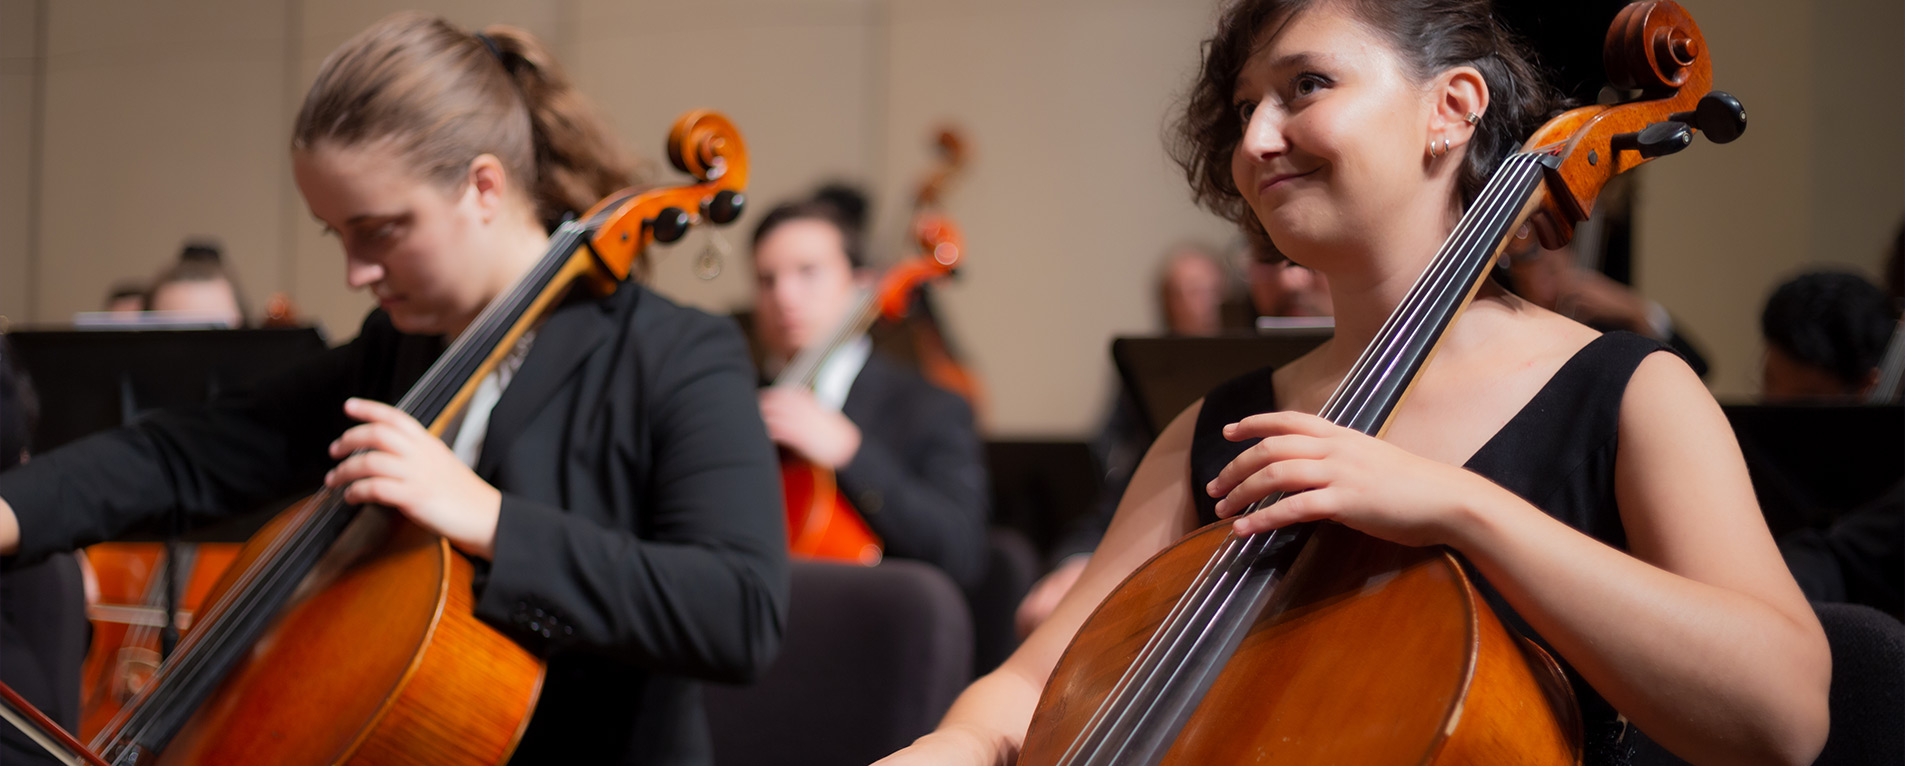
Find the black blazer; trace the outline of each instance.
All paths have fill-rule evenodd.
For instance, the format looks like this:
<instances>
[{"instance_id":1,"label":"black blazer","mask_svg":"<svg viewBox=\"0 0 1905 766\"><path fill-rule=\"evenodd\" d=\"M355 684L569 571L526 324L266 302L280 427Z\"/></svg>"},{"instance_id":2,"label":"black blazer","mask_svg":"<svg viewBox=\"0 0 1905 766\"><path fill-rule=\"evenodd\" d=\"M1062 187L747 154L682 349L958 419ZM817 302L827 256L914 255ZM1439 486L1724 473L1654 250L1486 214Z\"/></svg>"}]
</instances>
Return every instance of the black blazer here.
<instances>
[{"instance_id":1,"label":"black blazer","mask_svg":"<svg viewBox=\"0 0 1905 766\"><path fill-rule=\"evenodd\" d=\"M534 716L513 762L704 764L712 761L694 677L739 682L763 671L777 648L786 611L788 576L775 455L759 415L746 346L737 327L630 284L605 300L571 300L545 321L527 358L494 409L476 472L504 492L492 563L478 562L476 614L549 661L548 675ZM159 414L138 425L81 440L0 476L0 491L20 516L22 558L100 541L178 504L194 519L222 515L315 483L330 466L325 447L349 425L340 403L351 394L394 402L442 350L442 339L399 334L379 311L367 319L357 339L312 362L199 410Z\"/></svg>"},{"instance_id":2,"label":"black blazer","mask_svg":"<svg viewBox=\"0 0 1905 766\"><path fill-rule=\"evenodd\" d=\"M970 591L983 575L986 563L986 525L989 513L989 489L982 444L977 436L971 409L961 397L935 386L916 373L875 354L870 356L851 386L841 411L862 431L862 444L850 463L837 472L838 485L884 543L887 555L925 561L941 568L962 587Z\"/></svg>"}]
</instances>

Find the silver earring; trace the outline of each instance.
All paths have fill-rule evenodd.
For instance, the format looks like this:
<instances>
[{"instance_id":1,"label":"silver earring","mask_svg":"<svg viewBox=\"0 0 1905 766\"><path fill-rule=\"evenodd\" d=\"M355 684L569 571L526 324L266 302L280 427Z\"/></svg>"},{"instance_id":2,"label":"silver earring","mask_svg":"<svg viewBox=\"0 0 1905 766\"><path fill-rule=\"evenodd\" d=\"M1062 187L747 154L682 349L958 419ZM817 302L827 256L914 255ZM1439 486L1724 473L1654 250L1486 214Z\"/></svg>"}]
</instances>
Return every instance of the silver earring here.
<instances>
[{"instance_id":1,"label":"silver earring","mask_svg":"<svg viewBox=\"0 0 1905 766\"><path fill-rule=\"evenodd\" d=\"M1472 126L1478 124L1481 118L1477 113L1470 112L1465 115L1465 121Z\"/></svg>"}]
</instances>

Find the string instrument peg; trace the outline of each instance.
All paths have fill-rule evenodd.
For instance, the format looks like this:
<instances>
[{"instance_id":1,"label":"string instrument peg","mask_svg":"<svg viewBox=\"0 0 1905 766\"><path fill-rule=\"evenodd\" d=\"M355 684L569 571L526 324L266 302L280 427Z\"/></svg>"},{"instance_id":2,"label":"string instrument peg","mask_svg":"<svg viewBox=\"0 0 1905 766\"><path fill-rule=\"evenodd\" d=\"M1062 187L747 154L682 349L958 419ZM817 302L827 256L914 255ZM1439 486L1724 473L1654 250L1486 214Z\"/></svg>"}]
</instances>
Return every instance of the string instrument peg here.
<instances>
[{"instance_id":1,"label":"string instrument peg","mask_svg":"<svg viewBox=\"0 0 1905 766\"><path fill-rule=\"evenodd\" d=\"M689 215L678 207L667 207L658 212L651 224L655 241L666 244L679 240L687 231L691 223Z\"/></svg>"},{"instance_id":2,"label":"string instrument peg","mask_svg":"<svg viewBox=\"0 0 1905 766\"><path fill-rule=\"evenodd\" d=\"M715 224L725 225L737 219L745 208L745 195L737 191L724 189L714 195L703 207L703 216Z\"/></svg>"},{"instance_id":3,"label":"string instrument peg","mask_svg":"<svg viewBox=\"0 0 1905 766\"><path fill-rule=\"evenodd\" d=\"M1644 158L1651 159L1672 154L1691 146L1694 130L1686 123L1671 119L1652 124L1638 132L1617 134L1611 138L1611 146L1615 151L1635 150Z\"/></svg>"},{"instance_id":4,"label":"string instrument peg","mask_svg":"<svg viewBox=\"0 0 1905 766\"><path fill-rule=\"evenodd\" d=\"M1700 99L1695 109L1691 111L1675 113L1670 116L1671 120L1692 125L1714 143L1725 144L1737 139L1743 134L1747 124L1745 108L1737 98L1727 92L1715 90L1708 93Z\"/></svg>"}]
</instances>

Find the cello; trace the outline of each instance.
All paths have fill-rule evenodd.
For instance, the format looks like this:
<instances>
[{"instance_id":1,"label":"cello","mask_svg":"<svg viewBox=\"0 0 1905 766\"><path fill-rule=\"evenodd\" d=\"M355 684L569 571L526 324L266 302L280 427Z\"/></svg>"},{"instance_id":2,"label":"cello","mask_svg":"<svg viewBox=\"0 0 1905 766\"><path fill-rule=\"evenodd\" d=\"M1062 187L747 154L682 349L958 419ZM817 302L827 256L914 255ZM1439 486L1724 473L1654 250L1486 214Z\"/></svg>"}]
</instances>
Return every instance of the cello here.
<instances>
[{"instance_id":1,"label":"cello","mask_svg":"<svg viewBox=\"0 0 1905 766\"><path fill-rule=\"evenodd\" d=\"M955 226L941 215L923 212L913 220L913 233L919 255L886 270L875 290L863 291L841 321L822 341L801 350L771 385L812 390L823 363L841 349L862 338L877 319L896 320L906 316L917 288L952 272L963 256L963 239ZM838 489L834 472L783 450L781 467L790 553L799 557L873 565L882 560L882 543Z\"/></svg>"},{"instance_id":2,"label":"cello","mask_svg":"<svg viewBox=\"0 0 1905 766\"><path fill-rule=\"evenodd\" d=\"M509 759L535 705L544 673L542 661L473 615L473 565L443 540L382 507L347 505L338 491L326 489L275 519L244 547L175 653L89 746L96 759L113 764L275 763L413 763L496 764ZM624 189L554 231L547 251L519 280L491 301L396 405L440 437L457 417L481 381L534 325L574 290L613 293L651 243L677 241L693 224L733 222L743 208L748 169L744 144L734 126L722 114L696 110L677 120L668 141L672 164L697 179L682 186Z\"/></svg>"},{"instance_id":3,"label":"cello","mask_svg":"<svg viewBox=\"0 0 1905 766\"><path fill-rule=\"evenodd\" d=\"M977 416L983 416L985 398L982 382L954 351L941 325L931 291L922 289L915 295L913 308L897 326L895 344L903 347L927 380L964 398ZM963 173L969 160L968 144L960 131L952 126L937 131L933 146L939 156L916 191L913 208L916 215L941 213L946 189Z\"/></svg>"},{"instance_id":4,"label":"cello","mask_svg":"<svg viewBox=\"0 0 1905 766\"><path fill-rule=\"evenodd\" d=\"M242 547L233 543L182 543L172 546L174 554L169 556L163 543L101 543L86 548L86 557L97 577L100 599L87 607L93 635L81 673L79 736L88 738L100 732L145 685L160 665L167 640L163 635L168 614L175 614L175 631L189 630L191 618L207 601L207 597Z\"/></svg>"},{"instance_id":5,"label":"cello","mask_svg":"<svg viewBox=\"0 0 1905 766\"><path fill-rule=\"evenodd\" d=\"M1312 521L1252 535L1234 534L1227 519L1193 532L1140 565L1088 617L1054 667L1026 734L1019 762L1028 766L1241 763L1579 763L1582 747L1579 711L1556 661L1502 625L1453 553L1440 547L1412 548L1371 538L1340 525ZM1745 128L1745 111L1734 97L1713 90L1707 46L1692 18L1677 3L1661 0L1629 5L1615 19L1603 49L1613 82L1643 92L1636 102L1578 108L1549 121L1498 168L1436 255L1324 406L1321 416L1337 424L1379 437L1441 338L1483 283L1510 236L1530 224L1550 249L1567 242L1609 178L1690 145L1696 130L1718 144L1736 139ZM1245 513L1278 501L1272 494Z\"/></svg>"}]
</instances>

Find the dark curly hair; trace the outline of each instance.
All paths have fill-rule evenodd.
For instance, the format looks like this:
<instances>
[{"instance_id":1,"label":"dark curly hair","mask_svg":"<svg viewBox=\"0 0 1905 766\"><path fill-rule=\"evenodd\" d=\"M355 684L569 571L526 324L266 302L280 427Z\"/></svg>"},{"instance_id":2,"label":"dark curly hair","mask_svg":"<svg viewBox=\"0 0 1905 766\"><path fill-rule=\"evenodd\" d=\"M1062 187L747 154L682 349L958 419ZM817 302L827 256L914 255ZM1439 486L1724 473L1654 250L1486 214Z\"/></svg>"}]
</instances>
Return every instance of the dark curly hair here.
<instances>
[{"instance_id":1,"label":"dark curly hair","mask_svg":"<svg viewBox=\"0 0 1905 766\"><path fill-rule=\"evenodd\" d=\"M1496 19L1489 0L1332 0L1343 4L1355 18L1385 37L1419 82L1455 66L1472 66L1482 74L1490 95L1489 105L1468 144L1458 182L1464 208L1474 200L1499 162L1560 105L1557 93L1551 89L1527 48ZM1236 0L1222 12L1215 35L1204 42L1202 67L1174 124L1169 149L1173 159L1184 169L1196 202L1240 226L1251 238L1267 243L1268 237L1231 178L1231 158L1243 135L1233 102L1238 76L1266 27L1319 4L1322 0Z\"/></svg>"},{"instance_id":2,"label":"dark curly hair","mask_svg":"<svg viewBox=\"0 0 1905 766\"><path fill-rule=\"evenodd\" d=\"M751 244L755 249L774 230L785 224L800 220L817 220L830 224L841 234L843 248L851 267L857 270L867 265L864 242L864 230L868 206L865 194L846 184L834 183L822 187L811 197L781 204L770 210L758 223L752 235Z\"/></svg>"},{"instance_id":3,"label":"dark curly hair","mask_svg":"<svg viewBox=\"0 0 1905 766\"><path fill-rule=\"evenodd\" d=\"M1765 343L1777 347L1795 360L1831 373L1849 391L1856 390L1881 360L1897 320L1889 298L1881 288L1857 274L1829 271L1805 273L1779 286L1767 300L1760 322Z\"/></svg>"}]
</instances>

